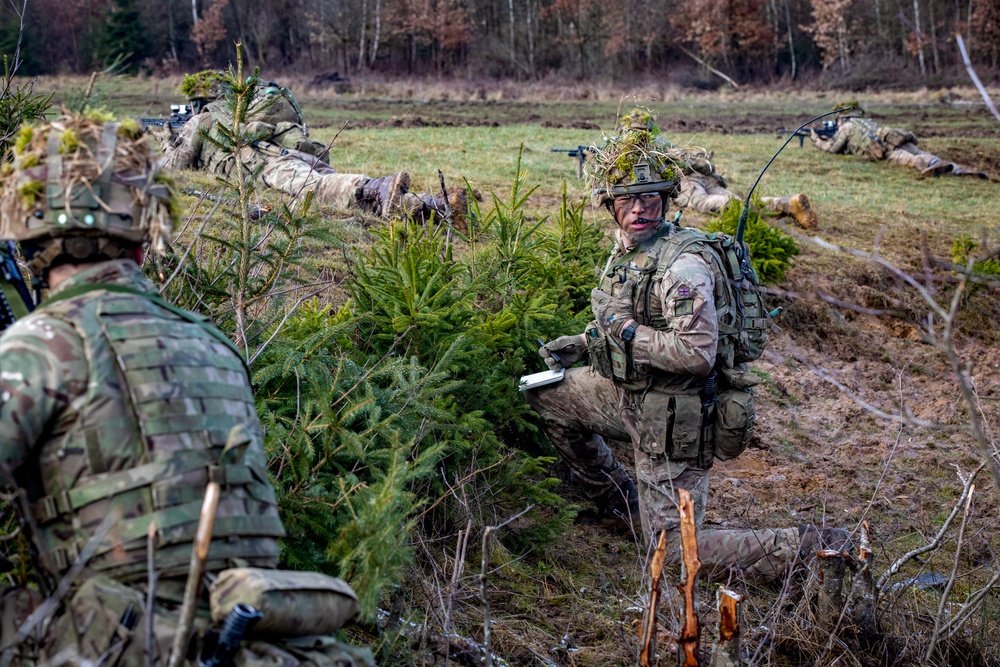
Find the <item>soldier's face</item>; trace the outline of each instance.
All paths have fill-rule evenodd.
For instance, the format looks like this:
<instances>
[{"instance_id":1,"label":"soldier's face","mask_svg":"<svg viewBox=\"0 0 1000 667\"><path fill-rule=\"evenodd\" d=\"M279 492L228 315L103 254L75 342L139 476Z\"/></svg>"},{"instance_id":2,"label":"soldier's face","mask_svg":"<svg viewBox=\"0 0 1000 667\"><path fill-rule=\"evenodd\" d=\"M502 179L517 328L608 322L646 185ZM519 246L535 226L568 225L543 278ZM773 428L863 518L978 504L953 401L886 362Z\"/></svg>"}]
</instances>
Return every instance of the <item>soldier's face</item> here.
<instances>
[{"instance_id":1,"label":"soldier's face","mask_svg":"<svg viewBox=\"0 0 1000 667\"><path fill-rule=\"evenodd\" d=\"M641 242L651 237L659 226L663 215L663 209L662 196L658 193L649 193L645 195L623 195L615 198L613 203L616 220L624 232L635 241Z\"/></svg>"}]
</instances>

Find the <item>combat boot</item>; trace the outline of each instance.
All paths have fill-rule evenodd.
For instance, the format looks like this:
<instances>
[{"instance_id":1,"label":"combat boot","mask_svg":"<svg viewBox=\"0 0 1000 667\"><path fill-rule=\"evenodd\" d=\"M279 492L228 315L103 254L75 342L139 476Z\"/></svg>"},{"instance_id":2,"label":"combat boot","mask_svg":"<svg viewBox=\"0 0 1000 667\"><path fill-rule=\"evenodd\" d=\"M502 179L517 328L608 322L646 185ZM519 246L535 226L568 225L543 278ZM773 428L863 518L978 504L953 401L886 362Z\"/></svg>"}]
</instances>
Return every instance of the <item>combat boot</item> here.
<instances>
[{"instance_id":1,"label":"combat boot","mask_svg":"<svg viewBox=\"0 0 1000 667\"><path fill-rule=\"evenodd\" d=\"M423 223L430 219L432 212L437 220L450 217L452 226L459 232L464 234L468 233L468 199L466 190L462 189L451 193L447 201L442 197L435 197L430 194L422 193L416 196L423 203L419 211L407 211ZM405 209L411 206L404 206Z\"/></svg>"},{"instance_id":2,"label":"combat boot","mask_svg":"<svg viewBox=\"0 0 1000 667\"><path fill-rule=\"evenodd\" d=\"M819 529L811 524L800 524L799 529L799 557L801 561L807 562L815 558L817 553L822 550L834 550L842 553L851 551L853 547L848 530L837 528L825 528Z\"/></svg>"},{"instance_id":3,"label":"combat boot","mask_svg":"<svg viewBox=\"0 0 1000 667\"><path fill-rule=\"evenodd\" d=\"M927 177L935 177L952 173L957 165L953 163L941 160L935 160L927 167L921 170L921 175Z\"/></svg>"},{"instance_id":4,"label":"combat boot","mask_svg":"<svg viewBox=\"0 0 1000 667\"><path fill-rule=\"evenodd\" d=\"M968 176L977 177L988 181L989 176L985 172L976 170L968 169L954 163L951 173L954 176Z\"/></svg>"},{"instance_id":5,"label":"combat boot","mask_svg":"<svg viewBox=\"0 0 1000 667\"><path fill-rule=\"evenodd\" d=\"M613 528L620 526L628 528L638 528L641 523L639 498L637 488L631 479L627 478L618 485L612 485L593 498L596 508L596 513L581 512L580 517L586 522L600 523L606 527Z\"/></svg>"},{"instance_id":6,"label":"combat boot","mask_svg":"<svg viewBox=\"0 0 1000 667\"><path fill-rule=\"evenodd\" d=\"M807 230L814 230L818 229L818 222L817 217L811 206L809 199L806 195L801 193L790 197L776 198L772 199L768 202L769 206L772 210L785 216L791 217L797 225Z\"/></svg>"},{"instance_id":7,"label":"combat boot","mask_svg":"<svg viewBox=\"0 0 1000 667\"><path fill-rule=\"evenodd\" d=\"M363 209L385 218L401 213L400 204L404 194L408 191L410 180L408 173L404 172L399 172L383 177L370 179L363 184L360 203Z\"/></svg>"}]
</instances>

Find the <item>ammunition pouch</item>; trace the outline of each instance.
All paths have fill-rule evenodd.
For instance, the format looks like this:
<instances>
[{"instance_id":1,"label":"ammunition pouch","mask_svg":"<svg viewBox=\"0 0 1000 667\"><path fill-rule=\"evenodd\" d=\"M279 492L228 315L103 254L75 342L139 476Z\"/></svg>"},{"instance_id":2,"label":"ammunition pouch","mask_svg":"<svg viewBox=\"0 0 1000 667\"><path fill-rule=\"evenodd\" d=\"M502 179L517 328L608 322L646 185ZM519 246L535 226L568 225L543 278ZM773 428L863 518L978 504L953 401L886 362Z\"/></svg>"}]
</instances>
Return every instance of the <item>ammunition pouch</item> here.
<instances>
[{"instance_id":1,"label":"ammunition pouch","mask_svg":"<svg viewBox=\"0 0 1000 667\"><path fill-rule=\"evenodd\" d=\"M901 146L907 143L917 144L918 138L911 132L895 128L886 128L884 132L880 131L879 133L881 141L892 150L897 149Z\"/></svg>"},{"instance_id":2,"label":"ammunition pouch","mask_svg":"<svg viewBox=\"0 0 1000 667\"><path fill-rule=\"evenodd\" d=\"M707 468L712 465L713 441L711 433L711 422L706 423L702 397L698 394L675 394L658 391L654 388L647 392L643 400L641 412L640 448L652 456L664 457L674 461L681 461L700 468Z\"/></svg>"},{"instance_id":3,"label":"ammunition pouch","mask_svg":"<svg viewBox=\"0 0 1000 667\"><path fill-rule=\"evenodd\" d=\"M743 452L751 440L755 419L755 410L752 389L747 388L725 390L719 394L715 411L715 439L714 456L722 461L734 458Z\"/></svg>"},{"instance_id":4,"label":"ammunition pouch","mask_svg":"<svg viewBox=\"0 0 1000 667\"><path fill-rule=\"evenodd\" d=\"M645 386L647 378L636 370L631 354L631 344L606 334L593 324L586 333L588 347L591 363L602 376L624 385L630 389L637 389Z\"/></svg>"},{"instance_id":5,"label":"ammunition pouch","mask_svg":"<svg viewBox=\"0 0 1000 667\"><path fill-rule=\"evenodd\" d=\"M608 348L609 342L605 334L594 325L587 329L586 334L588 352L590 359L590 363L601 376L608 379L614 379L611 355Z\"/></svg>"}]
</instances>

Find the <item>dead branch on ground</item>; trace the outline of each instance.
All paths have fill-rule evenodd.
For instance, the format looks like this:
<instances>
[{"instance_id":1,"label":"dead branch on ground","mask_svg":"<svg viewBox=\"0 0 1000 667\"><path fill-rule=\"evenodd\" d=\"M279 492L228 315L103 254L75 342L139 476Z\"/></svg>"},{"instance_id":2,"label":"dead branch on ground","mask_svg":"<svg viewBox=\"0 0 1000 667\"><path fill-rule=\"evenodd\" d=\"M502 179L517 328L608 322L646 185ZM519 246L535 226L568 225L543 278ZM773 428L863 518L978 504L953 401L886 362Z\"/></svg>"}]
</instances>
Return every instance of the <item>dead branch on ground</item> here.
<instances>
[{"instance_id":1,"label":"dead branch on ground","mask_svg":"<svg viewBox=\"0 0 1000 667\"><path fill-rule=\"evenodd\" d=\"M656 662L655 653L656 617L659 600L661 593L661 583L666 551L666 530L662 530L650 564L651 586L648 605L646 609L641 633L639 663L640 667L652 667Z\"/></svg>"},{"instance_id":2,"label":"dead branch on ground","mask_svg":"<svg viewBox=\"0 0 1000 667\"><path fill-rule=\"evenodd\" d=\"M701 566L698 552L697 535L697 528L695 523L693 502L688 491L681 488L678 492L679 500L678 507L680 518L681 546L683 557L683 582L677 586L684 599L684 617L678 644L680 654L679 661L685 667L699 667L698 655L700 634L700 626L696 593L697 576Z\"/></svg>"}]
</instances>

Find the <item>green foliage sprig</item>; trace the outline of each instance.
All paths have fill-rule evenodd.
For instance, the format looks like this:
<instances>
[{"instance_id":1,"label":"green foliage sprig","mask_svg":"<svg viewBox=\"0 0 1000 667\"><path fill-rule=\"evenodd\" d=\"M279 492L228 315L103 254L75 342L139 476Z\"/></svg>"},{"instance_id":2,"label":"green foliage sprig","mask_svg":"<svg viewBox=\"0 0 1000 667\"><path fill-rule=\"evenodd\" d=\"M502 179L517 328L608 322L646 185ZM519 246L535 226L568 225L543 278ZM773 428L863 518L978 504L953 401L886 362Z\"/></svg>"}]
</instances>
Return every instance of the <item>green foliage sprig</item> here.
<instances>
[{"instance_id":1,"label":"green foliage sprig","mask_svg":"<svg viewBox=\"0 0 1000 667\"><path fill-rule=\"evenodd\" d=\"M744 238L749 248L753 266L763 284L776 284L781 282L794 257L801 252L792 237L769 224L761 213L764 208L759 197L755 195L752 200ZM715 219L708 222L705 227L706 232L719 232L735 235L742 208L742 201L733 199L728 207Z\"/></svg>"}]
</instances>

